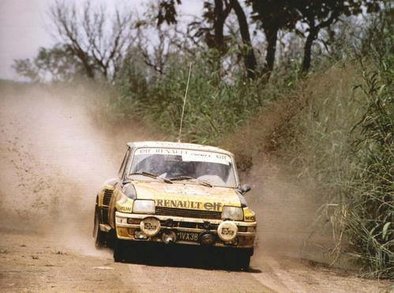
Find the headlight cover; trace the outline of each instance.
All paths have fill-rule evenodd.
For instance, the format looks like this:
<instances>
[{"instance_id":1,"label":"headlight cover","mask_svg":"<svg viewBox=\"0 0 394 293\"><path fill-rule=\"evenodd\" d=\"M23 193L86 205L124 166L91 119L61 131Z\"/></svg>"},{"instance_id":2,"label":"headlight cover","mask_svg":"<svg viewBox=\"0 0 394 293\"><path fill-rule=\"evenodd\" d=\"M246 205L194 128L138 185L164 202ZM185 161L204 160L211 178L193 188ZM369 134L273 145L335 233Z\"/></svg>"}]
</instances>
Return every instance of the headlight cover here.
<instances>
[{"instance_id":1,"label":"headlight cover","mask_svg":"<svg viewBox=\"0 0 394 293\"><path fill-rule=\"evenodd\" d=\"M135 200L134 202L133 209L133 213L152 214L156 213L155 212L155 204L153 200Z\"/></svg>"},{"instance_id":2,"label":"headlight cover","mask_svg":"<svg viewBox=\"0 0 394 293\"><path fill-rule=\"evenodd\" d=\"M230 221L223 221L218 227L218 235L220 239L226 242L234 240L235 236L236 237L238 230L238 228L234 222Z\"/></svg>"},{"instance_id":3,"label":"headlight cover","mask_svg":"<svg viewBox=\"0 0 394 293\"><path fill-rule=\"evenodd\" d=\"M136 197L136 191L133 185L131 184L127 184L123 186L122 190L125 195L129 198L131 199L135 199Z\"/></svg>"},{"instance_id":4,"label":"headlight cover","mask_svg":"<svg viewBox=\"0 0 394 293\"><path fill-rule=\"evenodd\" d=\"M224 219L226 219L238 221L242 221L244 217L243 213L243 209L239 207L228 206L224 206L223 209L221 218Z\"/></svg>"}]
</instances>

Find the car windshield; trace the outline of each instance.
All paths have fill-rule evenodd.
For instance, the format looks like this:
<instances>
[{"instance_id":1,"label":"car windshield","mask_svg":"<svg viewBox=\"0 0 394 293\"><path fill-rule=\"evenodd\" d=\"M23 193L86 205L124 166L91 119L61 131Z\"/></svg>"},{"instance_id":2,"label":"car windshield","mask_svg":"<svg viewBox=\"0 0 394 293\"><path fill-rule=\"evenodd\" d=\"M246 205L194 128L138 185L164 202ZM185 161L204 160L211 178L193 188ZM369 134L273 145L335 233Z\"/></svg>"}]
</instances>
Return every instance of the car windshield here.
<instances>
[{"instance_id":1,"label":"car windshield","mask_svg":"<svg viewBox=\"0 0 394 293\"><path fill-rule=\"evenodd\" d=\"M211 185L211 186L230 187L236 187L236 182L234 168L232 162L232 158L228 155L223 153L206 151L172 148L140 148L135 151L129 174L129 177L137 174L148 173L157 175L159 177L179 182L188 181Z\"/></svg>"}]
</instances>

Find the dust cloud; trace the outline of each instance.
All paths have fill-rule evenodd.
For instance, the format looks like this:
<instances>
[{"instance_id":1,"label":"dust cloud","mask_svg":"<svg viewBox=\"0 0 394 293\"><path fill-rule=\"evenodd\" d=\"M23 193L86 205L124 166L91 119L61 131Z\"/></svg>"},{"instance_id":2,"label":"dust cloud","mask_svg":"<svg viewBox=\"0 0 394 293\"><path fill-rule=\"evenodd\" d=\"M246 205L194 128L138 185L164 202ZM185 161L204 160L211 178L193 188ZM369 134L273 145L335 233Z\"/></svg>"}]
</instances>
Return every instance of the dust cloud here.
<instances>
[{"instance_id":1,"label":"dust cloud","mask_svg":"<svg viewBox=\"0 0 394 293\"><path fill-rule=\"evenodd\" d=\"M313 190L306 185L302 186L294 182L284 170L285 167L267 160L262 160L255 165L243 181L251 183L252 187L252 191L246 195L248 201L251 207L256 213L258 220L256 248L253 261L260 264L265 263L271 259L284 257L297 258L302 258L317 261L325 261L323 253L324 249L320 238L323 235L323 242L327 245L330 240L321 233L316 231L315 221L321 203L317 201Z\"/></svg>"},{"instance_id":2,"label":"dust cloud","mask_svg":"<svg viewBox=\"0 0 394 293\"><path fill-rule=\"evenodd\" d=\"M125 149L125 143L129 141L155 138L146 131L132 125L117 127L110 132L106 130L104 120L99 127L86 106L87 99L92 99L95 95L88 94L83 96L86 91L56 87L14 84L1 84L0 115L1 142L0 147L0 220L0 228L13 232L24 232L33 233L43 237L55 238L61 245L78 250L82 253L96 254L91 236L95 198L101 184L107 179L115 176Z\"/></svg>"},{"instance_id":3,"label":"dust cloud","mask_svg":"<svg viewBox=\"0 0 394 293\"><path fill-rule=\"evenodd\" d=\"M258 225L257 230L257 243L253 259L254 263L266 263L267 259L286 257L295 258L303 258L320 262L329 262L329 247L332 247L332 241L330 236L328 226L320 225L327 219L322 219L322 223L316 220L319 214L319 210L324 203L324 198L318 192L315 183L311 180L298 178L296 172L282 154L279 145L288 143L285 138L294 135L289 128L289 123L306 105L306 96L299 95L268 105L264 110L253 117L233 134L223 140L223 145L235 153L241 171L241 181L252 186L252 191L246 194L246 198L251 207L256 213Z\"/></svg>"},{"instance_id":4,"label":"dust cloud","mask_svg":"<svg viewBox=\"0 0 394 293\"><path fill-rule=\"evenodd\" d=\"M96 254L91 236L95 197L100 186L107 179L115 176L123 155L126 142L135 140L160 139L158 135L136 124L111 127L99 117L93 120L91 110L88 106L98 95L89 91L62 87L13 84L0 84L0 126L1 130L0 159L0 228L4 230L34 233L40 236L55 238L59 244L86 254ZM266 256L284 255L294 257L302 257L314 250L306 246L305 241L313 231L311 225L316 215L318 203L314 202L310 191L291 183L279 166L265 159L254 164L251 172L241 180L253 186L253 190L246 195L248 202L257 213L258 221L258 236L256 250L253 262L258 263L266 262Z\"/></svg>"}]
</instances>

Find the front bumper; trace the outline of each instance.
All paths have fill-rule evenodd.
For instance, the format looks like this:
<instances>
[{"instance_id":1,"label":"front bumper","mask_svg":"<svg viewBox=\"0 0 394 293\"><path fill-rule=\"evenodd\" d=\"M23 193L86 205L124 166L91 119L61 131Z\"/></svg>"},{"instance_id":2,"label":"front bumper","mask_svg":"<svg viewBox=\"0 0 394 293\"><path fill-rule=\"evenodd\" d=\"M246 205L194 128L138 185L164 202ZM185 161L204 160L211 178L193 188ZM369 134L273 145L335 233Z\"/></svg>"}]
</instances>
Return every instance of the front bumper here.
<instances>
[{"instance_id":1,"label":"front bumper","mask_svg":"<svg viewBox=\"0 0 394 293\"><path fill-rule=\"evenodd\" d=\"M137 241L164 242L163 234L173 233L178 236L174 238L174 243L196 245L204 244L201 237L208 234L213 240L210 246L221 247L248 248L253 248L256 231L256 222L231 221L238 227L235 238L230 241L224 241L218 237L218 227L224 220L203 219L180 217L165 216L159 215L133 214L118 212L115 213L116 223L116 234L119 239ZM140 222L147 218L156 218L160 223L160 230L153 236L147 236L141 231Z\"/></svg>"}]
</instances>

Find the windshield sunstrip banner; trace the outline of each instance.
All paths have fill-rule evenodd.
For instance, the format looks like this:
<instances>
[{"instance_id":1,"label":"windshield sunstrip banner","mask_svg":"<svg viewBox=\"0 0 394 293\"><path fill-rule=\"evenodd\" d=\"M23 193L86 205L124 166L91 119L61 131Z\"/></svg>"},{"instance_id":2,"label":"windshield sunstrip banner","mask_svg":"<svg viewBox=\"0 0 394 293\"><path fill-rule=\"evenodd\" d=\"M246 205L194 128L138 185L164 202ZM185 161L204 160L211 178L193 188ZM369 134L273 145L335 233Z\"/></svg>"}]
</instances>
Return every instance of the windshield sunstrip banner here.
<instances>
[{"instance_id":1,"label":"windshield sunstrip banner","mask_svg":"<svg viewBox=\"0 0 394 293\"><path fill-rule=\"evenodd\" d=\"M160 148L140 148L136 150L135 155L177 155L182 157L182 161L197 162L204 162L217 163L226 165L230 165L231 161L231 157L225 154L213 152L192 150L184 149Z\"/></svg>"}]
</instances>

